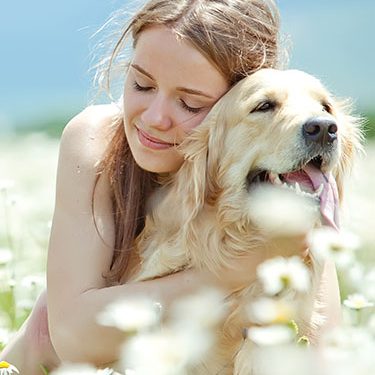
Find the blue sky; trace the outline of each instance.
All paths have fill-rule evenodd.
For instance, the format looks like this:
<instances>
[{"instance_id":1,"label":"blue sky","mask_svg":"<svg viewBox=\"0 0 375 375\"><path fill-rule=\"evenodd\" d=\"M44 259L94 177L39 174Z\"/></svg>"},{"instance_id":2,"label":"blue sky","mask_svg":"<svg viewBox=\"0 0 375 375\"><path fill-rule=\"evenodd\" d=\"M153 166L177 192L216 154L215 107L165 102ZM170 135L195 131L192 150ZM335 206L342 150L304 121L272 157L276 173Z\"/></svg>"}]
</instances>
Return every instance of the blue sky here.
<instances>
[{"instance_id":1,"label":"blue sky","mask_svg":"<svg viewBox=\"0 0 375 375\"><path fill-rule=\"evenodd\" d=\"M115 0L66 0L57 2L45 0L23 1L15 0L2 3L0 15L0 65L2 77L0 83L0 123L6 124L38 118L62 111L79 111L90 99L91 76L88 72L94 42L90 37L105 21L112 11L127 2ZM347 0L313 1L291 0L279 0L283 31L288 35L291 46L290 53L290 67L302 69L317 76L336 94L340 96L353 98L358 108L364 110L375 107L375 44L373 40L373 24L375 20L375 4L372 0L352 1Z\"/></svg>"}]
</instances>

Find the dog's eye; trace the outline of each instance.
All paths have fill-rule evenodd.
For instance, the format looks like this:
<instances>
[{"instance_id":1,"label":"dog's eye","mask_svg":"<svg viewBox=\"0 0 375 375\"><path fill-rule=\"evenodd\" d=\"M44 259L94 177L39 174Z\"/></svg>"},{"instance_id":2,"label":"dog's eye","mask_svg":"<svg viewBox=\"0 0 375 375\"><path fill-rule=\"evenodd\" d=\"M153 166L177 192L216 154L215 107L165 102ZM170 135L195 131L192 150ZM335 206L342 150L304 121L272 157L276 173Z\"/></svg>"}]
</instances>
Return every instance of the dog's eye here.
<instances>
[{"instance_id":1,"label":"dog's eye","mask_svg":"<svg viewBox=\"0 0 375 375\"><path fill-rule=\"evenodd\" d=\"M330 104L326 102L323 102L322 105L322 110L328 113L332 113L332 108Z\"/></svg>"},{"instance_id":2,"label":"dog's eye","mask_svg":"<svg viewBox=\"0 0 375 375\"><path fill-rule=\"evenodd\" d=\"M265 112L273 110L275 108L276 104L275 102L270 100L266 100L257 105L251 112L251 113L256 112Z\"/></svg>"}]
</instances>

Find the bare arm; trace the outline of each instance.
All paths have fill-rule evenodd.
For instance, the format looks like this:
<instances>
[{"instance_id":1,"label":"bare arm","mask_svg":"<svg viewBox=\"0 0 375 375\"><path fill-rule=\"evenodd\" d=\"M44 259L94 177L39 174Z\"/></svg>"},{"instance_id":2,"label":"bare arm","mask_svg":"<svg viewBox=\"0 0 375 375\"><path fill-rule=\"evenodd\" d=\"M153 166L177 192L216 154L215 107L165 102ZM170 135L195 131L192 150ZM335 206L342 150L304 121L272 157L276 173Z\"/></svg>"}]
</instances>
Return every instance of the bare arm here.
<instances>
[{"instance_id":1,"label":"bare arm","mask_svg":"<svg viewBox=\"0 0 375 375\"><path fill-rule=\"evenodd\" d=\"M91 107L72 120L66 127L61 141L56 193L56 202L49 247L47 271L48 307L48 314L51 339L57 354L61 360L87 362L100 365L117 360L119 349L124 337L117 329L97 325L96 316L110 303L128 296L143 295L167 305L178 296L192 292L202 285L202 280L192 270L151 281L108 287L102 275L109 270L113 253L114 228L108 182L105 176L99 180L95 197L95 216L100 235L96 229L91 210L91 198L95 177L95 165L102 155L107 141L104 128L109 125L108 107Z\"/></svg>"}]
</instances>

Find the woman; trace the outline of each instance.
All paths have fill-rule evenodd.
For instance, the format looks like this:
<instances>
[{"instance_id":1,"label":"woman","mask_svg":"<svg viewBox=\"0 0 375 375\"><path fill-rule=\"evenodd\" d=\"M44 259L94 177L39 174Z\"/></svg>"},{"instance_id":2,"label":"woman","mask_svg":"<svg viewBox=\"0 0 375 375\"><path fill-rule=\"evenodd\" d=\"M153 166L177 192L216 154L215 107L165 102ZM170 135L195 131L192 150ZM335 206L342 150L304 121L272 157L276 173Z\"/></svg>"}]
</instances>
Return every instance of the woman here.
<instances>
[{"instance_id":1,"label":"woman","mask_svg":"<svg viewBox=\"0 0 375 375\"><path fill-rule=\"evenodd\" d=\"M176 172L184 160L175 148L191 130L200 124L216 101L235 83L245 76L263 67L277 67L279 53L278 36L279 30L278 13L272 1L252 0L151 0L134 15L117 43L106 68L100 72L108 85L114 68L124 66L122 56L127 39L131 36L133 44L133 55L123 71L126 75L121 105L102 105L89 107L72 119L63 132L60 149L55 210L50 240L47 270L48 302L48 325L47 317L46 294L40 297L30 317L22 329L4 351L1 358L17 366L23 374L41 374L39 363L53 368L61 361L89 362L99 366L116 360L123 337L116 329L101 326L96 323L96 316L108 304L126 296L143 295L154 299L165 307L178 296L190 293L204 283L220 287L229 293L245 280L254 278L257 263L252 260L236 265L236 271L222 270L220 281L214 275L199 273L195 270L183 271L160 279L132 284L126 284L127 276L137 264L137 258L132 249L134 240L143 228L147 200L157 187L157 175ZM328 321L336 322L340 306L334 268L330 268L322 276L321 302L329 301L326 311ZM296 253L303 251L297 246Z\"/></svg>"}]
</instances>

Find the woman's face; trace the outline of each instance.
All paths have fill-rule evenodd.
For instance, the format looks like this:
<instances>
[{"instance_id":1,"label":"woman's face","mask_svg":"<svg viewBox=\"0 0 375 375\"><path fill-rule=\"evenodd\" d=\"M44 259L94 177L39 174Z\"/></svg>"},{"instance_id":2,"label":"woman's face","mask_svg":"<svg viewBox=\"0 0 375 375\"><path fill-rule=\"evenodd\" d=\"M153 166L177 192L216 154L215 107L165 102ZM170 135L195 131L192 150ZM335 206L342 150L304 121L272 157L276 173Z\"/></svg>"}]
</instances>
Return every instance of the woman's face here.
<instances>
[{"instance_id":1,"label":"woman's face","mask_svg":"<svg viewBox=\"0 0 375 375\"><path fill-rule=\"evenodd\" d=\"M185 41L178 39L171 29L164 26L154 26L143 31L139 36L131 63L127 74L124 92L124 120L126 137L133 155L138 165L145 170L157 173L175 172L182 164L183 158L175 146L180 144L191 130L201 123L213 105L228 89L228 85L225 79L217 69L197 50Z\"/></svg>"}]
</instances>

